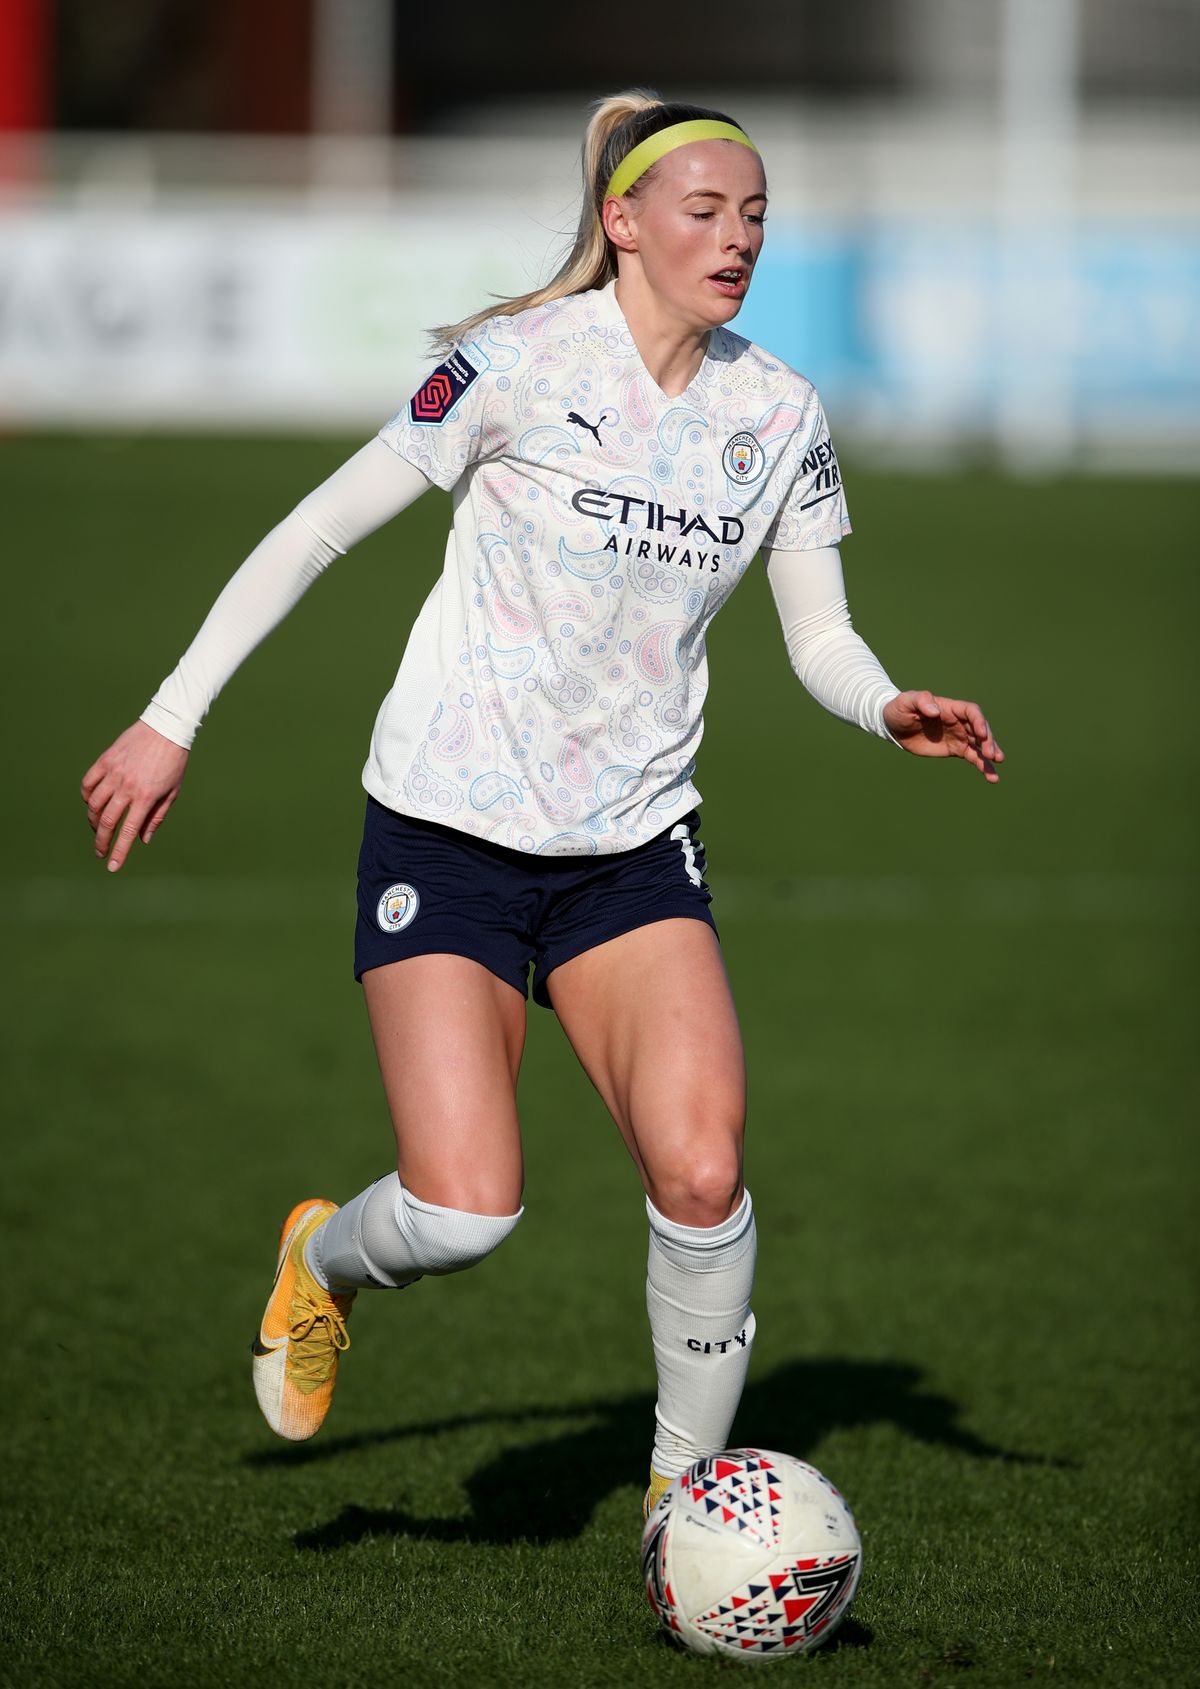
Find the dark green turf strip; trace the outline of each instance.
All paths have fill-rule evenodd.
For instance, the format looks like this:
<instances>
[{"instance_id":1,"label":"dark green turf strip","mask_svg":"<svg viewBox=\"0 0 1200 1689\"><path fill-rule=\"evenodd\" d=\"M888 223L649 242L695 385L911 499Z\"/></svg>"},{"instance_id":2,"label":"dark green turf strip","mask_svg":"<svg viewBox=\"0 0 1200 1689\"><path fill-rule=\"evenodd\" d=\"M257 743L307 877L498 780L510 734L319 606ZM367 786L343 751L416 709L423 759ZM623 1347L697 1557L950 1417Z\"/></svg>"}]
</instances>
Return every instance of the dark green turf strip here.
<instances>
[{"instance_id":1,"label":"dark green turf strip","mask_svg":"<svg viewBox=\"0 0 1200 1689\"><path fill-rule=\"evenodd\" d=\"M33 441L0 446L8 535L26 566L8 574L7 672L22 709L4 868L6 1158L0 1202L9 1273L0 1681L16 1684L620 1685L710 1681L728 1668L671 1654L659 1641L636 1580L635 1547L652 1400L641 1293L645 1227L634 1177L549 1016L536 1017L521 1091L530 1159L527 1221L482 1271L361 1305L330 1426L305 1450L275 1444L253 1410L245 1346L261 1307L282 1209L309 1187L344 1197L383 1167L388 1135L335 889L357 846L359 761L402 634L441 552L435 499L339 565L231 687L204 733L177 816L128 872L172 901L125 922L95 912L110 887L91 861L75 789L82 768L139 707L237 556L343 449L311 444ZM1013 486L984 477L914 482L859 476L850 482L858 536L846 551L855 614L897 676L980 694L1013 758L1001 790L857 738L806 704L788 673L762 581L746 584L712 636L714 689L701 780L716 902L751 1059L750 1179L760 1216L759 1341L738 1434L811 1457L846 1489L864 1526L868 1573L840 1646L782 1672L873 1686L1187 1683L1195 1680L1196 1344L1193 780L1186 679L1195 604L1196 489L1168 484ZM812 902L812 876L838 876L843 909ZM284 712L300 724L279 756L264 749ZM1130 579L1131 511L1152 534ZM232 915L213 918L229 878L238 886Z\"/></svg>"}]
</instances>

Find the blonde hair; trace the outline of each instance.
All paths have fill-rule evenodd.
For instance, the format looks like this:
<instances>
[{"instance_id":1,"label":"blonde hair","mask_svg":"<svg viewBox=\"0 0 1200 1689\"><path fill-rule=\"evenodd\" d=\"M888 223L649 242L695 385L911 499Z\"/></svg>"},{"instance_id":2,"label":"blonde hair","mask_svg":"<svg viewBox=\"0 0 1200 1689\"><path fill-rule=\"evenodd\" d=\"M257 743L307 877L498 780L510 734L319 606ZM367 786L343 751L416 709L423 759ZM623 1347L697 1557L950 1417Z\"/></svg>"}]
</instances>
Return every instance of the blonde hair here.
<instances>
[{"instance_id":1,"label":"blonde hair","mask_svg":"<svg viewBox=\"0 0 1200 1689\"><path fill-rule=\"evenodd\" d=\"M434 350L447 351L497 315L511 315L574 294L604 287L618 275L615 252L605 233L601 217L607 186L621 161L636 146L665 127L699 118L733 123L726 114L695 105L664 101L651 90L637 88L604 98L594 104L582 147L583 194L579 223L574 242L553 277L543 286L517 298L499 299L457 323L429 330ZM628 192L633 197L655 173L652 165Z\"/></svg>"}]
</instances>

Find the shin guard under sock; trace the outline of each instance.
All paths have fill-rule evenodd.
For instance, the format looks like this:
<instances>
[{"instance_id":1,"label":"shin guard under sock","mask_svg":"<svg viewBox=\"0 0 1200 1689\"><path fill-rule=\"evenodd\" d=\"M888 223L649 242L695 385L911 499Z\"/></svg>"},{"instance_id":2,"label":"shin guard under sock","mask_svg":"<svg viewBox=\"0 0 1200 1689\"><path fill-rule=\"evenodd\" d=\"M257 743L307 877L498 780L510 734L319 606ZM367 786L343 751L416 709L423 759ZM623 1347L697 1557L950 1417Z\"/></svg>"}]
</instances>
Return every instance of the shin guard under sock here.
<instances>
[{"instance_id":1,"label":"shin guard under sock","mask_svg":"<svg viewBox=\"0 0 1200 1689\"><path fill-rule=\"evenodd\" d=\"M664 1218L647 1199L650 1234L646 1298L659 1381L652 1469L661 1476L676 1476L695 1460L725 1448L746 1376L755 1327L749 1303L756 1258L756 1232L750 1195L746 1192L738 1209L714 1228L687 1227Z\"/></svg>"},{"instance_id":2,"label":"shin guard under sock","mask_svg":"<svg viewBox=\"0 0 1200 1689\"><path fill-rule=\"evenodd\" d=\"M306 1247L306 1262L319 1283L332 1290L369 1287L399 1288L424 1275L444 1275L463 1270L486 1258L515 1228L524 1210L505 1216L476 1214L422 1202L404 1188L395 1172L382 1178L343 1206L312 1234Z\"/></svg>"}]
</instances>

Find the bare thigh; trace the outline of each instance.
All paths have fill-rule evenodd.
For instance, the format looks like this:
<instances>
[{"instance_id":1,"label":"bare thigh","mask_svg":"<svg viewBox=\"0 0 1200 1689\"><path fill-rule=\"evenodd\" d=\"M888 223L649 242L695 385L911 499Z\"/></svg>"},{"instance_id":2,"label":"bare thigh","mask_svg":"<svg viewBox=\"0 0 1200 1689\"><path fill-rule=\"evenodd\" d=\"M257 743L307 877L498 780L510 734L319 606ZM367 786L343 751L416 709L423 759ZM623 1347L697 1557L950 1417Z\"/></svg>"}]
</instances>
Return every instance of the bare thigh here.
<instances>
[{"instance_id":1,"label":"bare thigh","mask_svg":"<svg viewBox=\"0 0 1200 1689\"><path fill-rule=\"evenodd\" d=\"M670 918L638 929L591 949L554 970L547 982L551 1002L579 1059L612 1114L656 1208L668 1218L687 1225L710 1226L727 1217L741 1198L745 1103L745 1066L741 1036L718 941L705 922Z\"/></svg>"},{"instance_id":2,"label":"bare thigh","mask_svg":"<svg viewBox=\"0 0 1200 1689\"><path fill-rule=\"evenodd\" d=\"M474 961L454 955L436 954L408 958L365 972L362 982L380 1069L396 1135L398 1172L404 1186L422 1201L475 1213L512 1214L521 1204L523 1164L515 1091L525 1037L526 1007L522 994Z\"/></svg>"}]
</instances>

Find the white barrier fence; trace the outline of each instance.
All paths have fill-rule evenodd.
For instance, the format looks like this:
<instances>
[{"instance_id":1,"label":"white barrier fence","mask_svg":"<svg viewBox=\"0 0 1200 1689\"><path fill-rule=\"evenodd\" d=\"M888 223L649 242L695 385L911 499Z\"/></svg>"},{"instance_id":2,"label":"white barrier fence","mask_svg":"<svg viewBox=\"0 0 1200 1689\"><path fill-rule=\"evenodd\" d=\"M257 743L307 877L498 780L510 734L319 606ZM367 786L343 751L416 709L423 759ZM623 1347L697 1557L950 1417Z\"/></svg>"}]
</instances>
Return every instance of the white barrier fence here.
<instances>
[{"instance_id":1,"label":"white barrier fence","mask_svg":"<svg viewBox=\"0 0 1200 1689\"><path fill-rule=\"evenodd\" d=\"M147 427L373 431L403 403L428 365L424 330L532 286L560 232L548 221L505 219L495 200L419 194L352 211L282 202L153 202L140 208L28 204L0 213L0 426ZM1200 448L1200 227L1185 218L1166 225L1118 218L1051 230L882 213L825 222L774 213L770 238L738 327L814 378L843 440L909 462L995 448L1011 463L1036 469L1081 462L1194 470Z\"/></svg>"},{"instance_id":2,"label":"white barrier fence","mask_svg":"<svg viewBox=\"0 0 1200 1689\"><path fill-rule=\"evenodd\" d=\"M478 236L487 219L468 208L451 219L412 212L402 218L271 211L18 211L0 220L0 419L3 423L317 428L385 421L412 389L425 362L423 328L468 314L496 290L529 285L514 258Z\"/></svg>"}]
</instances>

